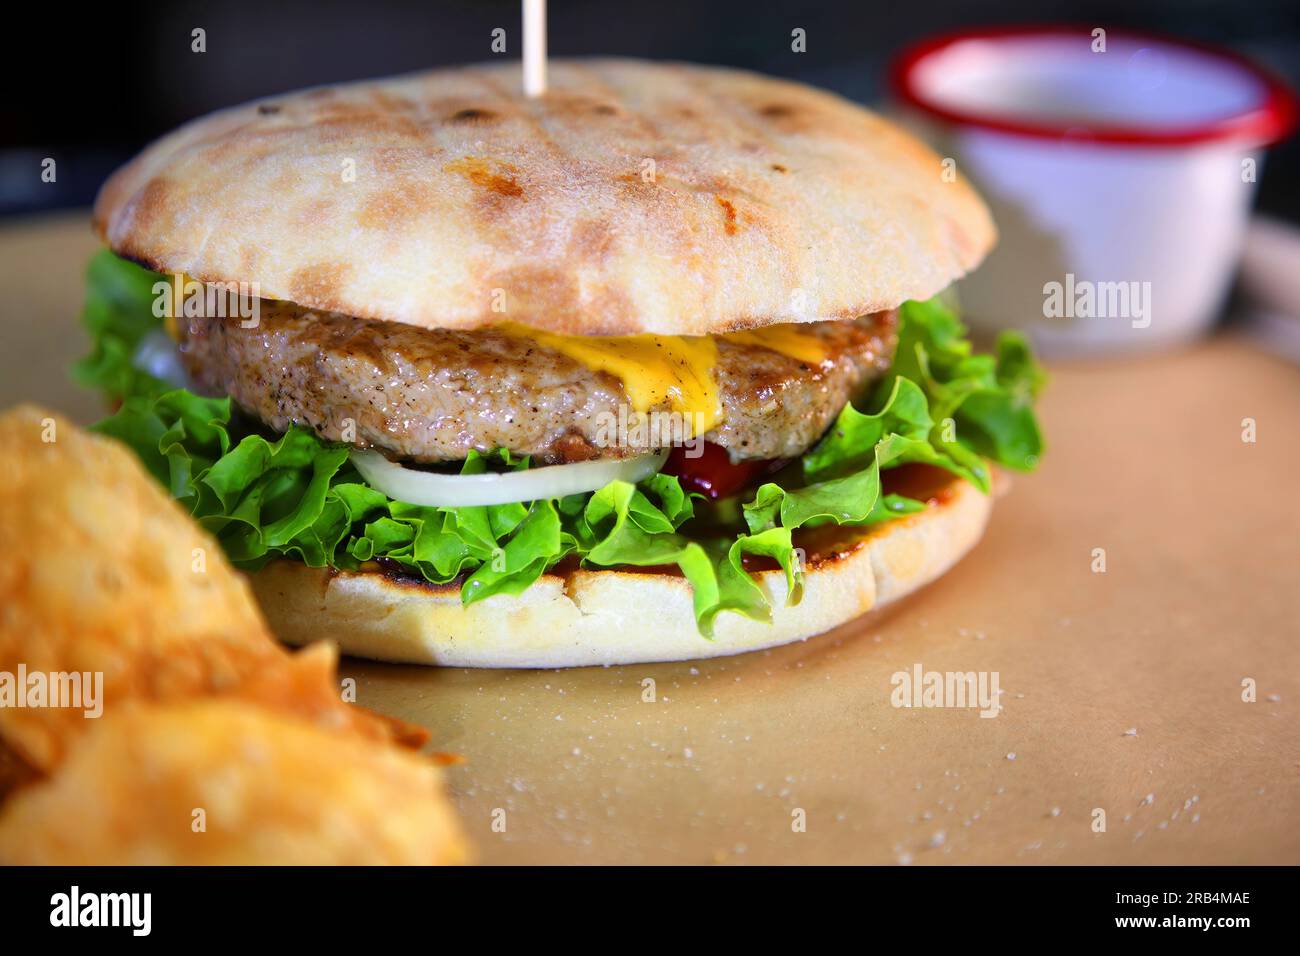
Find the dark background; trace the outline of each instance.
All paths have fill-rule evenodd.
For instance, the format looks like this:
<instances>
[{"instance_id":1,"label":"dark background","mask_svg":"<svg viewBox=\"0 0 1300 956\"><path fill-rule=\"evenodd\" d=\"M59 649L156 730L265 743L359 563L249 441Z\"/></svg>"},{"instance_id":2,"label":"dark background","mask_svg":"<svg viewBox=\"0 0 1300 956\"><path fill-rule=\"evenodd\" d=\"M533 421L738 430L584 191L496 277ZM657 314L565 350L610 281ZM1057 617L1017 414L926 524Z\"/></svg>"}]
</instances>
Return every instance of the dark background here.
<instances>
[{"instance_id":1,"label":"dark background","mask_svg":"<svg viewBox=\"0 0 1300 956\"><path fill-rule=\"evenodd\" d=\"M506 27L511 58L519 56L519 3L514 0L288 0L181 1L168 3L71 5L15 4L6 9L5 95L0 110L0 215L88 204L106 175L155 136L213 109L300 87L488 59L491 29ZM882 101L884 69L894 50L929 33L975 24L1066 21L1092 26L1154 29L1231 46L1272 68L1300 88L1300 0L1221 0L1070 2L911 0L840 2L653 0L610 2L550 0L551 55L617 54L729 64L808 81L870 104ZM1272 152L1262 182L1259 206L1276 214L1300 221L1300 144L1294 139ZM797 26L807 30L808 53L790 52L790 31ZM58 162L58 182L41 183L40 162L47 155ZM207 30L207 53L190 52L192 28Z\"/></svg>"}]
</instances>

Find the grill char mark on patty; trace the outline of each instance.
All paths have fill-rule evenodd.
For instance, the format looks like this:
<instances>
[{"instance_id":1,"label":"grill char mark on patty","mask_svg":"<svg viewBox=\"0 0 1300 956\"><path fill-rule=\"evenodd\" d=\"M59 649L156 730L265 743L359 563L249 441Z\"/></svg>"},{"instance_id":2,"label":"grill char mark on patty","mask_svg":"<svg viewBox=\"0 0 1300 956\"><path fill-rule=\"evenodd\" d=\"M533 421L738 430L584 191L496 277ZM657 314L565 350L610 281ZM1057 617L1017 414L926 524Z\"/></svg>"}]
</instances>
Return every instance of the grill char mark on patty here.
<instances>
[{"instance_id":1,"label":"grill char mark on patty","mask_svg":"<svg viewBox=\"0 0 1300 956\"><path fill-rule=\"evenodd\" d=\"M501 447L544 463L636 455L652 449L634 444L599 448L603 420L628 404L621 380L529 340L497 330L429 330L402 324L308 312L291 304L263 301L258 327L245 329L236 320L189 318L180 322L181 354L190 373L206 392L231 396L240 407L278 432L300 423L327 440L342 441L348 420L353 421L356 446L378 448L394 458L430 463L463 460L472 448L485 452ZM733 459L794 457L809 448L827 429L847 400L856 397L890 364L895 344L895 312L883 312L853 320L813 323L807 329L822 340L828 358L817 366L760 346L719 339L715 373L725 414L723 422L704 437L728 449Z\"/></svg>"}]
</instances>

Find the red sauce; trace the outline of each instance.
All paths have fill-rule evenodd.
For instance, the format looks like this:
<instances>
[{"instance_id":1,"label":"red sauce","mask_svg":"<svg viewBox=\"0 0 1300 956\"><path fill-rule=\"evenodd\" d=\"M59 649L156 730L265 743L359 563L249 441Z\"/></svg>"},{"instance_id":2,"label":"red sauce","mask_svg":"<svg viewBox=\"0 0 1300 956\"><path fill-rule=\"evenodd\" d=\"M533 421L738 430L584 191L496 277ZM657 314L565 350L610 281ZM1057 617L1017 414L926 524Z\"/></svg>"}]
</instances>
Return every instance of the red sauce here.
<instances>
[{"instance_id":1,"label":"red sauce","mask_svg":"<svg viewBox=\"0 0 1300 956\"><path fill-rule=\"evenodd\" d=\"M907 464L882 471L882 489L884 494L899 494L934 505L943 504L952 498L956 482L961 480L946 470L927 464Z\"/></svg>"},{"instance_id":2,"label":"red sauce","mask_svg":"<svg viewBox=\"0 0 1300 956\"><path fill-rule=\"evenodd\" d=\"M688 456L687 449L681 446L674 447L662 470L666 474L677 476L686 491L700 494L711 500L727 497L746 486L779 469L786 462L781 459L762 459L733 463L725 449L710 442L702 442L702 453L696 457Z\"/></svg>"}]
</instances>

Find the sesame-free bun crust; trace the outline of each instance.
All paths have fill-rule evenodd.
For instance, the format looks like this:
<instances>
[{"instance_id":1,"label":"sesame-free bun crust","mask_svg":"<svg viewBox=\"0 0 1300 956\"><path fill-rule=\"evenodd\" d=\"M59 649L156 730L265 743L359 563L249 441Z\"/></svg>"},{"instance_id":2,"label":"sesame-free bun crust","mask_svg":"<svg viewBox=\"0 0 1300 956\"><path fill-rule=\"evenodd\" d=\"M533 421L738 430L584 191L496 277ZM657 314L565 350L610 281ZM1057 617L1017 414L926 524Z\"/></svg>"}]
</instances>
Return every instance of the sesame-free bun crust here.
<instances>
[{"instance_id":1,"label":"sesame-free bun crust","mask_svg":"<svg viewBox=\"0 0 1300 956\"><path fill-rule=\"evenodd\" d=\"M201 280L257 283L256 294L317 309L432 328L473 329L508 319L553 331L586 334L713 334L743 327L864 315L935 294L976 265L994 241L994 227L983 203L962 179L946 183L939 158L898 127L842 98L795 83L734 70L637 60L551 61L548 92L538 100L523 97L518 62L440 70L391 79L324 87L239 106L196 120L153 144L106 183L95 204L95 226L115 252L162 272L183 272Z\"/></svg>"},{"instance_id":2,"label":"sesame-free bun crust","mask_svg":"<svg viewBox=\"0 0 1300 956\"><path fill-rule=\"evenodd\" d=\"M809 559L802 603L785 607L786 583L781 571L763 572L757 576L774 609L770 624L727 612L717 617L713 641L697 632L689 585L679 576L631 571L577 571L565 577L548 574L518 596L497 595L466 607L461 604L459 586L427 586L379 573L330 572L282 559L253 574L253 589L275 634L292 645L327 638L338 642L345 654L380 660L468 667L561 667L683 660L729 655L812 637L908 594L942 575L979 540L991 508L991 499L964 482L954 481L928 510L877 526L828 555Z\"/></svg>"}]
</instances>

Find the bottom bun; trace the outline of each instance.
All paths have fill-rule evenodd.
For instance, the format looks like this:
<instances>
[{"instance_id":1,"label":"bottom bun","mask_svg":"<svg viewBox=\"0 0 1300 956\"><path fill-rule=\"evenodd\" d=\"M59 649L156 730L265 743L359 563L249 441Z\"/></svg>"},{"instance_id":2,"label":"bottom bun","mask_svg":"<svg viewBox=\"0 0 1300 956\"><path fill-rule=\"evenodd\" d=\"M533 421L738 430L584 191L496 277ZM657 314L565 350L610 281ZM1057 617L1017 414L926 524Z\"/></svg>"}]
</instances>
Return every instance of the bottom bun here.
<instances>
[{"instance_id":1,"label":"bottom bun","mask_svg":"<svg viewBox=\"0 0 1300 956\"><path fill-rule=\"evenodd\" d=\"M707 639L697 632L689 583L679 575L631 570L577 570L565 575L547 573L520 595L495 595L468 606L461 605L459 584L432 585L375 571L351 572L312 568L286 560L273 562L251 576L254 591L274 632L287 643L299 645L324 638L336 641L344 654L379 660L467 667L544 668L686 660L736 654L812 637L906 595L941 576L979 540L991 509L991 499L963 481L955 480L943 488L925 511L838 539L825 553L808 555L801 603L786 607L787 581L778 569L755 575L774 609L769 623L725 611L715 621L715 638Z\"/></svg>"}]
</instances>

